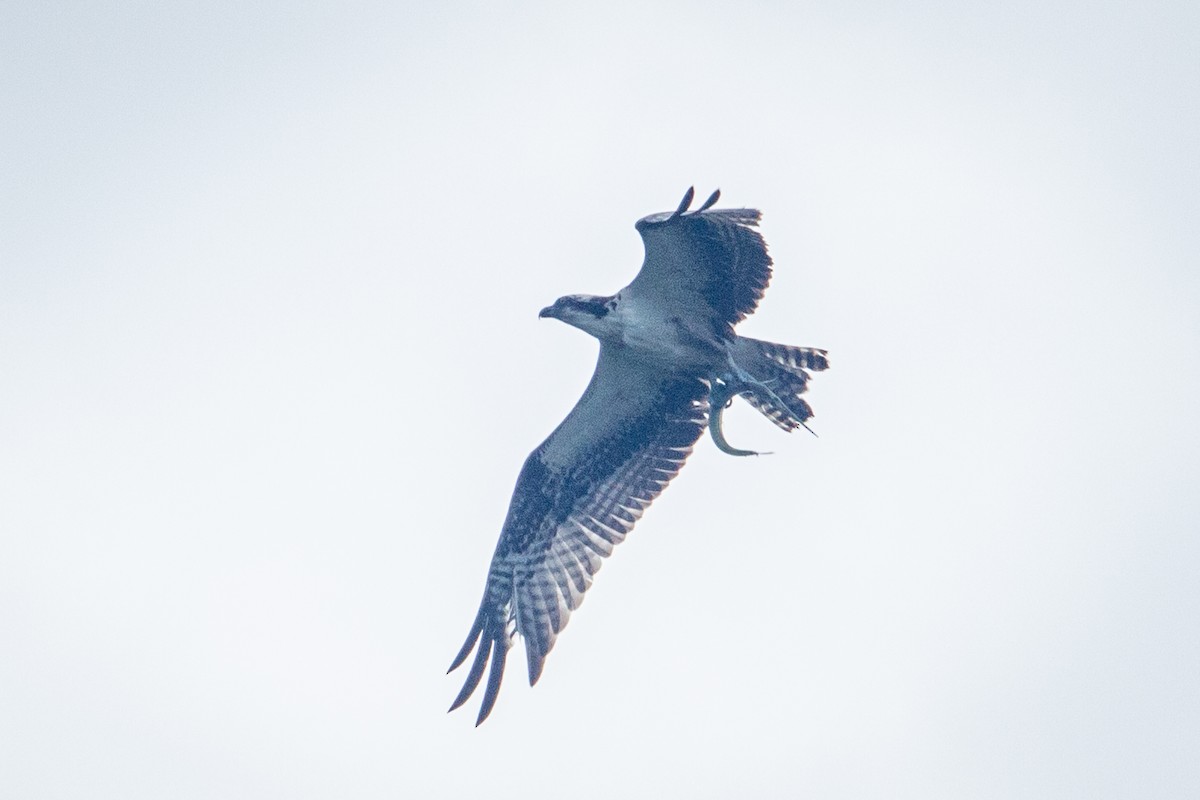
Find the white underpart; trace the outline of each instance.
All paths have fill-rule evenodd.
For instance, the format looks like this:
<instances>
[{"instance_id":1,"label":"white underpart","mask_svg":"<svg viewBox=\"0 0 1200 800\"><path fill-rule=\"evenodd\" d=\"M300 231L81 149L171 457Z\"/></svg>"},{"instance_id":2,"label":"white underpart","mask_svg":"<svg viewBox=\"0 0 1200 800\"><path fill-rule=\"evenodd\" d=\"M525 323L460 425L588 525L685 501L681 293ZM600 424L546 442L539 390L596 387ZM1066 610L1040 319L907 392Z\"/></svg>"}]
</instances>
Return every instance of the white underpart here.
<instances>
[{"instance_id":1,"label":"white underpart","mask_svg":"<svg viewBox=\"0 0 1200 800\"><path fill-rule=\"evenodd\" d=\"M611 331L617 335L616 340L636 353L639 358L645 362L673 369L689 368L708 373L723 366L718 355L722 349L709 332L694 320L676 317L664 317L657 308L638 302L637 298L627 297L620 300L615 309L599 322L607 322Z\"/></svg>"}]
</instances>

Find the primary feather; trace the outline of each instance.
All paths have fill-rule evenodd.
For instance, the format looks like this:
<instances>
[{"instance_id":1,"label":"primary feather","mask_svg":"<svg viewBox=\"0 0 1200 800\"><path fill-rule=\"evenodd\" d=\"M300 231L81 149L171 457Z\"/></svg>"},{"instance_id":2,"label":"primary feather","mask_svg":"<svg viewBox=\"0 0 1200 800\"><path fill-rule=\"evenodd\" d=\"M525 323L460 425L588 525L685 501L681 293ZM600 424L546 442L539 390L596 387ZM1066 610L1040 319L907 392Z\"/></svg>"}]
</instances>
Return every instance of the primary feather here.
<instances>
[{"instance_id":1,"label":"primary feather","mask_svg":"<svg viewBox=\"0 0 1200 800\"><path fill-rule=\"evenodd\" d=\"M557 637L582 601L602 563L681 468L708 421L724 408L712 408L711 397L739 394L785 430L804 423L813 412L799 395L807 388L808 371L827 367L825 352L737 337L732 327L755 309L771 277L771 260L756 226L761 214L755 209L712 209L720 194L715 191L696 212L688 212L695 193L690 188L675 212L649 216L636 223L647 250L641 271L629 285L611 297L568 295L541 312L597 336L602 346L590 384L568 416L527 459L521 470L488 573L484 595L470 633L449 669L454 670L476 655L451 711L465 703L488 675L477 724L487 718L496 703L510 647L516 633L524 639L529 681L536 683Z\"/></svg>"}]
</instances>

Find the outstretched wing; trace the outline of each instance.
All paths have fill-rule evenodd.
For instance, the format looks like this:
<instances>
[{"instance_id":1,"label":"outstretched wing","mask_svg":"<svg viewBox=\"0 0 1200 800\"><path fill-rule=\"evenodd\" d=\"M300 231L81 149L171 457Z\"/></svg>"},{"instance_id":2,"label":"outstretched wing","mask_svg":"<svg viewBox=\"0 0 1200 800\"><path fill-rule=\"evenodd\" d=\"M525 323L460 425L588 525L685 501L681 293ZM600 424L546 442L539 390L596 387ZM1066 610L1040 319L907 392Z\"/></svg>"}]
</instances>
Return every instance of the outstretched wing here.
<instances>
[{"instance_id":1,"label":"outstretched wing","mask_svg":"<svg viewBox=\"0 0 1200 800\"><path fill-rule=\"evenodd\" d=\"M721 195L718 189L697 211L687 212L695 194L690 187L676 211L648 216L635 223L644 243L645 257L641 270L630 285L621 291L622 298L641 304L653 305L663 315L691 319L707 316L716 334L726 339L732 335L732 326L752 312L763 295L771 277L771 259L762 235L755 229L762 214L756 209L711 209Z\"/></svg>"},{"instance_id":2,"label":"outstretched wing","mask_svg":"<svg viewBox=\"0 0 1200 800\"><path fill-rule=\"evenodd\" d=\"M460 667L478 644L476 655L462 690L449 710L461 706L479 686L490 658L490 671L477 726L489 715L496 701L514 631L524 638L531 686L539 679L546 656L608 554L622 541L644 511L680 469L705 425L707 385L700 379L666 376L629 358L621 349L602 344L596 370L583 396L559 427L528 457L521 472L490 568L483 599L470 633L449 670Z\"/></svg>"}]
</instances>

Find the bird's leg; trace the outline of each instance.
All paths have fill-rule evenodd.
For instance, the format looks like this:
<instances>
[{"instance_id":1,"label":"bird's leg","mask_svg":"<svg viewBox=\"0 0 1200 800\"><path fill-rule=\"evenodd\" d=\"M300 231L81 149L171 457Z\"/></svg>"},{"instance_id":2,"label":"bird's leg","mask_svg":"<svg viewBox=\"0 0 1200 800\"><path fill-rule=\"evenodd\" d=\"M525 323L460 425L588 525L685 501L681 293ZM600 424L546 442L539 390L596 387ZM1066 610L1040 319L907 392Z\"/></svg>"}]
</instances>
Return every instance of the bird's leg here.
<instances>
[{"instance_id":1,"label":"bird's leg","mask_svg":"<svg viewBox=\"0 0 1200 800\"><path fill-rule=\"evenodd\" d=\"M795 422L813 435L817 435L810 427L791 410L791 406L780 398L771 388L772 384L778 383L778 378L772 378L765 381L759 381L743 371L730 358L730 363L737 372L742 383L734 393L736 394L747 389L751 389L759 391L780 407L792 413Z\"/></svg>"},{"instance_id":2,"label":"bird's leg","mask_svg":"<svg viewBox=\"0 0 1200 800\"><path fill-rule=\"evenodd\" d=\"M757 379L742 369L730 356L728 362L733 373L729 378L725 379L727 383L734 385L731 396L746 391L755 391L786 410L790 406L785 402L771 389L770 384L778 382L774 379L770 379L764 382Z\"/></svg>"},{"instance_id":3,"label":"bird's leg","mask_svg":"<svg viewBox=\"0 0 1200 800\"><path fill-rule=\"evenodd\" d=\"M711 380L709 430L714 442L722 452L737 456L760 455L755 451L738 449L731 446L725 439L722 432L722 413L735 395L745 392L755 395L759 401L766 401L782 409L790 409L789 404L783 401L772 389L770 385L779 383L777 379L759 380L741 368L734 359L732 352L726 350L727 370L717 375Z\"/></svg>"}]
</instances>

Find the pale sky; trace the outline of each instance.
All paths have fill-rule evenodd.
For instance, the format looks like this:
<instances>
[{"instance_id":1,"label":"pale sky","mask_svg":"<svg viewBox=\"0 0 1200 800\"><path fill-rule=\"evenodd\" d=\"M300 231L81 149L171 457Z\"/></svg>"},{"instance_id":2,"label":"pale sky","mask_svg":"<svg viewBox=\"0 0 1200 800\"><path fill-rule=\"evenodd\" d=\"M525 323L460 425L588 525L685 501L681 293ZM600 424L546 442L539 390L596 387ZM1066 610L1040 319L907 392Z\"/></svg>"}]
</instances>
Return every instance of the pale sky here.
<instances>
[{"instance_id":1,"label":"pale sky","mask_svg":"<svg viewBox=\"0 0 1200 800\"><path fill-rule=\"evenodd\" d=\"M538 5L372 3L10 4L0 7L0 793L13 798L514 798L546 793L577 798L1189 798L1200 796L1200 181L1200 8L1194 3L749 3ZM464 674L444 675L471 623L519 466L578 398L595 362L595 340L536 313L563 293L614 293L640 266L637 217L673 208L687 186L762 210L776 278L743 334L829 349L834 366L811 383L817 437L783 434L742 404L727 415L729 441L774 455L731 459L703 438L686 467L602 570L531 691L518 641L496 712L475 730L477 700L446 716Z\"/></svg>"}]
</instances>

